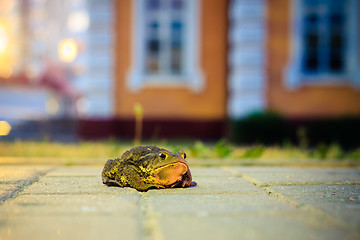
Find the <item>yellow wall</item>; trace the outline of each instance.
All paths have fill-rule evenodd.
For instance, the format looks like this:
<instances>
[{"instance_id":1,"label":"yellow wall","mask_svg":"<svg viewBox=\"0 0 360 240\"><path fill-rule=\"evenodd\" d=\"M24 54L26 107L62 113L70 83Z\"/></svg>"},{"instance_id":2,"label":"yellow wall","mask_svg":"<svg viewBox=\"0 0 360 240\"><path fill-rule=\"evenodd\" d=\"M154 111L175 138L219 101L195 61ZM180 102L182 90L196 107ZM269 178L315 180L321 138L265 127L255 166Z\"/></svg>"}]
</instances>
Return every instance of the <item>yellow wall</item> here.
<instances>
[{"instance_id":1,"label":"yellow wall","mask_svg":"<svg viewBox=\"0 0 360 240\"><path fill-rule=\"evenodd\" d=\"M360 91L350 86L305 86L293 91L286 89L285 82L283 78L284 71L290 59L290 52L291 42L290 33L291 13L290 9L292 8L291 3L294 1L282 0L272 0L267 2L268 6L268 74L268 85L267 98L269 108L290 117L319 117L338 116L350 114L360 114Z\"/></svg>"},{"instance_id":2,"label":"yellow wall","mask_svg":"<svg viewBox=\"0 0 360 240\"><path fill-rule=\"evenodd\" d=\"M116 38L116 45L115 74L116 78L115 91L115 101L116 117L121 118L129 118L133 116L133 107L136 102L140 103L144 109L145 118L152 119L178 119L211 120L224 119L226 116L226 59L227 13L227 1L219 0L205 0L201 1L200 32L201 47L200 56L200 63L205 79L205 89L200 93L195 93L185 88L157 88L151 87L143 89L136 93L131 92L126 86L127 76L131 67L131 52L133 41L131 38L132 30L132 9L133 5L131 0L116 1L115 13L116 11L116 22L115 26Z\"/></svg>"}]
</instances>

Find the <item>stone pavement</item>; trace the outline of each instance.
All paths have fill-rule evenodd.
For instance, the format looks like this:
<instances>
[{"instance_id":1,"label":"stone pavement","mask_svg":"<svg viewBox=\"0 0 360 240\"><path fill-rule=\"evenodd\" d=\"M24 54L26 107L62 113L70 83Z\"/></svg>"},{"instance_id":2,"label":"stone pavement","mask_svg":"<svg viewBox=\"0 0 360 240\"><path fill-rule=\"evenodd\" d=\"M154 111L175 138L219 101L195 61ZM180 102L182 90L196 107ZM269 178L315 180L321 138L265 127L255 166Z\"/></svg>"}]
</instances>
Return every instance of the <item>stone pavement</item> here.
<instances>
[{"instance_id":1,"label":"stone pavement","mask_svg":"<svg viewBox=\"0 0 360 240\"><path fill-rule=\"evenodd\" d=\"M148 239L152 240L173 239L321 239L360 239L360 169L293 168L287 167L227 167L191 168L194 179L199 186L183 189L175 189L153 190L143 193L127 188L108 187L102 184L100 174L103 167L79 166L68 167L50 166L14 166L2 165L0 169L0 239Z\"/></svg>"}]
</instances>

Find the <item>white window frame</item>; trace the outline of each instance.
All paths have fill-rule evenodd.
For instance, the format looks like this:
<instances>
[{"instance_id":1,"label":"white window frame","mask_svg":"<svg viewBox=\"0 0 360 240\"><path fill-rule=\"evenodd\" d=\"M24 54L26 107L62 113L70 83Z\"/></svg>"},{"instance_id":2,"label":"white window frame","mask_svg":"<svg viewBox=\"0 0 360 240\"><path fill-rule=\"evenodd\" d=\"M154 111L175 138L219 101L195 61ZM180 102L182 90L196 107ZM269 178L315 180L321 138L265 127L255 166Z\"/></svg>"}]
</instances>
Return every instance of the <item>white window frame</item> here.
<instances>
[{"instance_id":1,"label":"white window frame","mask_svg":"<svg viewBox=\"0 0 360 240\"><path fill-rule=\"evenodd\" d=\"M288 67L285 69L284 76L286 86L290 89L295 89L302 86L328 86L351 85L360 89L360 65L358 53L359 51L358 41L359 37L357 18L358 18L357 13L359 6L357 0L349 0L349 4L346 6L349 17L349 23L347 24L346 49L345 55L346 61L346 65L343 74L335 74L323 73L314 75L305 73L301 70L301 60L303 52L302 32L302 16L301 15L303 6L302 1L304 0L292 0L292 14L293 19L290 25L291 30L290 33L292 34L290 40L291 47L290 52L290 59Z\"/></svg>"},{"instance_id":2,"label":"white window frame","mask_svg":"<svg viewBox=\"0 0 360 240\"><path fill-rule=\"evenodd\" d=\"M184 0L188 6L186 16L188 23L185 35L184 47L183 69L182 74L148 74L144 72L145 54L146 51L144 42L145 40L144 18L145 0L134 0L132 6L133 10L132 41L132 64L127 81L127 86L131 91L136 92L145 88L179 88L177 87L188 88L194 92L201 92L204 88L204 77L199 65L200 45L200 38L199 34L200 30L200 0Z\"/></svg>"}]
</instances>

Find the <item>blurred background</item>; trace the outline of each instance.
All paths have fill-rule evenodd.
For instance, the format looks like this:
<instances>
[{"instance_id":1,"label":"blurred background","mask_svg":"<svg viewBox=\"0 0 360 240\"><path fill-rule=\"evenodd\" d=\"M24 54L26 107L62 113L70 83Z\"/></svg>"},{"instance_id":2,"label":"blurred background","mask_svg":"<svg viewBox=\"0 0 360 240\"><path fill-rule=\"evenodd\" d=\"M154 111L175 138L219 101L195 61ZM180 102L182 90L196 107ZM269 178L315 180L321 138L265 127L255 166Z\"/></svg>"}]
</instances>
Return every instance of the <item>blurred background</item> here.
<instances>
[{"instance_id":1,"label":"blurred background","mask_svg":"<svg viewBox=\"0 0 360 240\"><path fill-rule=\"evenodd\" d=\"M321 143L337 143L344 147L354 148L360 146L360 31L359 20L360 4L355 0L133 0L0 0L0 140L47 140L71 142L92 139L197 139L212 141L225 138L235 143L246 144L262 143L267 144L290 143L301 144L305 147Z\"/></svg>"}]
</instances>

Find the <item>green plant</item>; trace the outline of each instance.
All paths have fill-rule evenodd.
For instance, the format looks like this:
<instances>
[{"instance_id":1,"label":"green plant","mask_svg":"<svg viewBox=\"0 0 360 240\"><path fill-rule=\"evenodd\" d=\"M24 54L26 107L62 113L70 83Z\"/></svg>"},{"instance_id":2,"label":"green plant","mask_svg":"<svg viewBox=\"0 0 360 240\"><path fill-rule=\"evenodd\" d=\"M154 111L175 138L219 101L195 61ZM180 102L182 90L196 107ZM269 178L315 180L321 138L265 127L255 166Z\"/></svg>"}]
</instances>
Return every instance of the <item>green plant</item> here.
<instances>
[{"instance_id":1,"label":"green plant","mask_svg":"<svg viewBox=\"0 0 360 240\"><path fill-rule=\"evenodd\" d=\"M333 143L329 145L328 145L324 143L319 143L314 150L310 151L310 152L309 156L313 158L324 159L340 159L344 157L344 153L341 147L338 143Z\"/></svg>"},{"instance_id":2,"label":"green plant","mask_svg":"<svg viewBox=\"0 0 360 240\"><path fill-rule=\"evenodd\" d=\"M304 149L308 148L309 144L309 141L307 135L307 131L305 127L299 127L296 132L298 140L299 147L303 149Z\"/></svg>"},{"instance_id":3,"label":"green plant","mask_svg":"<svg viewBox=\"0 0 360 240\"><path fill-rule=\"evenodd\" d=\"M338 143L335 143L331 144L328 148L327 152L327 156L325 157L332 159L341 159L344 155L344 153L341 147Z\"/></svg>"},{"instance_id":4,"label":"green plant","mask_svg":"<svg viewBox=\"0 0 360 240\"><path fill-rule=\"evenodd\" d=\"M142 140L142 136L143 120L143 108L141 104L139 103L135 103L134 105L135 123L135 132L134 141L134 145L140 145Z\"/></svg>"},{"instance_id":5,"label":"green plant","mask_svg":"<svg viewBox=\"0 0 360 240\"><path fill-rule=\"evenodd\" d=\"M316 148L315 156L318 158L322 159L326 159L327 155L328 147L325 143L319 143Z\"/></svg>"},{"instance_id":6,"label":"green plant","mask_svg":"<svg viewBox=\"0 0 360 240\"><path fill-rule=\"evenodd\" d=\"M246 150L244 154L243 153L242 158L260 158L264 152L265 150L265 148L261 146L256 146L251 148L250 148Z\"/></svg>"},{"instance_id":7,"label":"green plant","mask_svg":"<svg viewBox=\"0 0 360 240\"><path fill-rule=\"evenodd\" d=\"M294 147L291 141L287 138L284 140L283 139L282 148L288 150L292 150Z\"/></svg>"},{"instance_id":8,"label":"green plant","mask_svg":"<svg viewBox=\"0 0 360 240\"><path fill-rule=\"evenodd\" d=\"M232 152L233 151L231 146L230 145L225 139L221 139L215 144L214 149L216 155L221 158L225 158L230 156Z\"/></svg>"},{"instance_id":9,"label":"green plant","mask_svg":"<svg viewBox=\"0 0 360 240\"><path fill-rule=\"evenodd\" d=\"M196 141L189 149L192 157L197 158L201 157L205 157L207 150L208 152L208 148L203 142L199 141Z\"/></svg>"}]
</instances>

